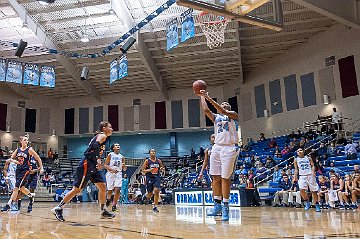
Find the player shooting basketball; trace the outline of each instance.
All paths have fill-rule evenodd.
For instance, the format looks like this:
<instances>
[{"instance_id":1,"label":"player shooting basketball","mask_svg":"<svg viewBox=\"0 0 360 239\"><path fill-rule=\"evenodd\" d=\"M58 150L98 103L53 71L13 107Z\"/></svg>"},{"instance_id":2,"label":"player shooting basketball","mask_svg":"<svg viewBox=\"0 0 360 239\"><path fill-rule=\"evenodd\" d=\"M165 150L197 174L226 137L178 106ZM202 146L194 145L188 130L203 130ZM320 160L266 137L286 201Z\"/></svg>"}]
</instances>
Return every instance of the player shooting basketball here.
<instances>
[{"instance_id":1,"label":"player shooting basketball","mask_svg":"<svg viewBox=\"0 0 360 239\"><path fill-rule=\"evenodd\" d=\"M214 208L212 212L207 215L210 216L218 216L222 215L222 221L229 221L229 200L231 183L230 178L233 172L235 161L238 155L238 150L237 146L238 140L238 134L237 130L238 126L238 115L235 111L231 111L231 107L227 101L220 104L213 100L205 90L200 90L200 94L198 94L201 98L201 106L207 117L214 123L215 143L212 149L210 157L210 174L213 179L213 183L212 183L214 195ZM217 115L209 110L206 100L212 104L217 109ZM224 205L221 205L221 197Z\"/></svg>"}]
</instances>

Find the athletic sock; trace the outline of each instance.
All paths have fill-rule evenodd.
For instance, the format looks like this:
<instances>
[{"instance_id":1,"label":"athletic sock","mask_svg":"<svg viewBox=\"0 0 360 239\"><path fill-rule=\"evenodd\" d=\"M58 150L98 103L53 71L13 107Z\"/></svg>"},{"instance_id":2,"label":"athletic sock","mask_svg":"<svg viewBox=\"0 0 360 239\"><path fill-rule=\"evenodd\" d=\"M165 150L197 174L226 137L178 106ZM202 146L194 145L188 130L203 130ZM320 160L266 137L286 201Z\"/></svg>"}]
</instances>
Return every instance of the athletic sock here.
<instances>
[{"instance_id":1,"label":"athletic sock","mask_svg":"<svg viewBox=\"0 0 360 239\"><path fill-rule=\"evenodd\" d=\"M221 196L214 196L214 201L219 204L221 204Z\"/></svg>"},{"instance_id":2,"label":"athletic sock","mask_svg":"<svg viewBox=\"0 0 360 239\"><path fill-rule=\"evenodd\" d=\"M104 211L105 209L105 204L101 204L101 211Z\"/></svg>"},{"instance_id":3,"label":"athletic sock","mask_svg":"<svg viewBox=\"0 0 360 239\"><path fill-rule=\"evenodd\" d=\"M228 206L229 202L229 199L223 198L223 202L225 206Z\"/></svg>"},{"instance_id":4,"label":"athletic sock","mask_svg":"<svg viewBox=\"0 0 360 239\"><path fill-rule=\"evenodd\" d=\"M59 204L59 205L57 206L63 208L61 207L65 206L66 203L62 200Z\"/></svg>"}]
</instances>

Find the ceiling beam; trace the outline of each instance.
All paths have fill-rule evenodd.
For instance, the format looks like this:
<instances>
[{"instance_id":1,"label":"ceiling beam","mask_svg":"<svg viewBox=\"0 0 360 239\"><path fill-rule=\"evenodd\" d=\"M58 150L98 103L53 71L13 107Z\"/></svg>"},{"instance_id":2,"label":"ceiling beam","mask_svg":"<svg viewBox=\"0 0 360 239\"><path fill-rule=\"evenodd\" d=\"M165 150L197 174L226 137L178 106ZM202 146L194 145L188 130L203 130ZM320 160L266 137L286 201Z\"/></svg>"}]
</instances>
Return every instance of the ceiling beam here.
<instances>
[{"instance_id":1,"label":"ceiling beam","mask_svg":"<svg viewBox=\"0 0 360 239\"><path fill-rule=\"evenodd\" d=\"M321 1L317 0L291 0L294 2L307 8L317 12L332 19L345 25L353 28L360 29L359 21L359 17L356 9L360 5L359 1L355 0L340 0L342 1L324 0Z\"/></svg>"},{"instance_id":2,"label":"ceiling beam","mask_svg":"<svg viewBox=\"0 0 360 239\"><path fill-rule=\"evenodd\" d=\"M62 5L56 4L52 4L51 7L47 6L43 7L42 6L38 7L28 7L27 9L29 14L41 14L59 11L63 11L70 10L77 8L80 8L89 7L101 5L108 4L111 2L109 1L104 2L104 0L95 0L93 1L79 1L70 3L60 4ZM24 2L26 1L22 1L21 4L31 3L30 1Z\"/></svg>"},{"instance_id":3,"label":"ceiling beam","mask_svg":"<svg viewBox=\"0 0 360 239\"><path fill-rule=\"evenodd\" d=\"M137 34L137 41L136 48L138 51L142 60L149 72L157 88L162 94L165 99L168 99L168 94L165 81L160 73L158 68L141 34ZM119 17L120 15L124 21L124 23L128 28L128 29L132 28L135 24L135 22L125 2L126 1L113 1L113 9Z\"/></svg>"},{"instance_id":4,"label":"ceiling beam","mask_svg":"<svg viewBox=\"0 0 360 239\"><path fill-rule=\"evenodd\" d=\"M239 72L239 78L240 84L243 84L244 82L243 73L242 56L241 49L240 32L240 22L238 22L238 27L237 25L236 30L235 37L237 42L238 48L238 56Z\"/></svg>"},{"instance_id":5,"label":"ceiling beam","mask_svg":"<svg viewBox=\"0 0 360 239\"><path fill-rule=\"evenodd\" d=\"M35 22L27 12L25 8L15 0L8 0L11 6L12 6L19 16L25 23L26 20L28 24L28 28L32 30L37 37L38 37L39 41L43 43L45 47L53 49L58 49L54 42L47 36L45 31ZM95 87L91 85L89 81L82 81L80 78L80 69L77 68L74 63L70 61L67 57L60 55L55 55L60 64L64 66L64 67L73 78L84 88L86 92L93 96L100 101L99 95Z\"/></svg>"}]
</instances>

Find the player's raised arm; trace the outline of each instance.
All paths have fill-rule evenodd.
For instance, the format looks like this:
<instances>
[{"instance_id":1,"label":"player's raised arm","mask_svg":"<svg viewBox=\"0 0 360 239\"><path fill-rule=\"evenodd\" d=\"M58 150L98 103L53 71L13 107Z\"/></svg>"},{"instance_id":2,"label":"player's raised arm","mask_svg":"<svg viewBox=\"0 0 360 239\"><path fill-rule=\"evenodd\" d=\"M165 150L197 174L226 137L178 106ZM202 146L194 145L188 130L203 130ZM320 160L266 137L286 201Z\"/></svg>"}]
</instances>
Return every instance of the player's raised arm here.
<instances>
[{"instance_id":1,"label":"player's raised arm","mask_svg":"<svg viewBox=\"0 0 360 239\"><path fill-rule=\"evenodd\" d=\"M238 114L234 111L229 110L231 108L229 104L226 102L229 107L228 107L229 109L226 109L226 107L223 107L209 96L209 93L204 90L199 91L202 93L204 98L210 102L216 109L219 114L221 114L229 116L231 119L238 120Z\"/></svg>"},{"instance_id":2,"label":"player's raised arm","mask_svg":"<svg viewBox=\"0 0 360 239\"><path fill-rule=\"evenodd\" d=\"M201 107L204 112L209 119L213 122L214 122L215 118L214 113L210 111L210 109L208 107L206 100L204 96L199 97L201 98Z\"/></svg>"}]
</instances>

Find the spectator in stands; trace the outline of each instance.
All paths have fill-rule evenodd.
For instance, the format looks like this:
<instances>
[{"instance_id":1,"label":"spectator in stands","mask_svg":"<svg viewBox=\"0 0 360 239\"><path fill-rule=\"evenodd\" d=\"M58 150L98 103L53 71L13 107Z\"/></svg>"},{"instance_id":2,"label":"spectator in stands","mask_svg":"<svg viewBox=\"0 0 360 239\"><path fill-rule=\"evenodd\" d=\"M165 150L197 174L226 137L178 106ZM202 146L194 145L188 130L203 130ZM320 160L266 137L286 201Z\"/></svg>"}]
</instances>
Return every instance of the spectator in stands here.
<instances>
[{"instance_id":1,"label":"spectator in stands","mask_svg":"<svg viewBox=\"0 0 360 239\"><path fill-rule=\"evenodd\" d=\"M260 142L265 141L266 141L266 139L264 133L260 133L260 137L259 140Z\"/></svg>"},{"instance_id":2,"label":"spectator in stands","mask_svg":"<svg viewBox=\"0 0 360 239\"><path fill-rule=\"evenodd\" d=\"M320 145L320 146L317 150L316 152L318 157L319 157L320 160L326 160L328 158L327 153L327 148L325 147L325 143L321 142Z\"/></svg>"},{"instance_id":3,"label":"spectator in stands","mask_svg":"<svg viewBox=\"0 0 360 239\"><path fill-rule=\"evenodd\" d=\"M263 165L261 161L258 161L256 164L256 169L255 173L257 178L257 182L259 182L263 180L267 177L267 170Z\"/></svg>"},{"instance_id":4,"label":"spectator in stands","mask_svg":"<svg viewBox=\"0 0 360 239\"><path fill-rule=\"evenodd\" d=\"M277 164L274 168L273 176L272 181L273 182L277 182L279 183L282 177L281 171L278 166Z\"/></svg>"},{"instance_id":5,"label":"spectator in stands","mask_svg":"<svg viewBox=\"0 0 360 239\"><path fill-rule=\"evenodd\" d=\"M329 195L329 200L332 208L334 205L335 201L339 201L340 203L339 209L344 209L343 194L344 186L344 182L338 174L332 174L330 177L330 188L334 193L336 195ZM331 191L330 194L332 193Z\"/></svg>"},{"instance_id":6,"label":"spectator in stands","mask_svg":"<svg viewBox=\"0 0 360 239\"><path fill-rule=\"evenodd\" d=\"M352 186L351 197L352 204L352 208L356 208L357 202L357 200L360 196L360 174L359 172L355 172L354 174Z\"/></svg>"},{"instance_id":7,"label":"spectator in stands","mask_svg":"<svg viewBox=\"0 0 360 239\"><path fill-rule=\"evenodd\" d=\"M273 138L269 141L268 146L268 148L271 149L276 147L277 145L276 139L274 138Z\"/></svg>"},{"instance_id":8,"label":"spectator in stands","mask_svg":"<svg viewBox=\"0 0 360 239\"><path fill-rule=\"evenodd\" d=\"M248 140L248 144L250 148L255 144L255 143L252 138L249 138Z\"/></svg>"},{"instance_id":9,"label":"spectator in stands","mask_svg":"<svg viewBox=\"0 0 360 239\"><path fill-rule=\"evenodd\" d=\"M54 154L52 150L52 148L49 148L47 155L48 160L49 159L53 159L53 154Z\"/></svg>"},{"instance_id":10,"label":"spectator in stands","mask_svg":"<svg viewBox=\"0 0 360 239\"><path fill-rule=\"evenodd\" d=\"M316 138L315 140L317 141L321 141L325 139L326 137L326 132L322 133L321 131Z\"/></svg>"},{"instance_id":11,"label":"spectator in stands","mask_svg":"<svg viewBox=\"0 0 360 239\"><path fill-rule=\"evenodd\" d=\"M298 148L302 148L305 149L305 141L306 140L302 139L299 141Z\"/></svg>"},{"instance_id":12,"label":"spectator in stands","mask_svg":"<svg viewBox=\"0 0 360 239\"><path fill-rule=\"evenodd\" d=\"M295 144L295 141L291 141L289 144L289 150L290 152L294 152L298 149L297 148Z\"/></svg>"},{"instance_id":13,"label":"spectator in stands","mask_svg":"<svg viewBox=\"0 0 360 239\"><path fill-rule=\"evenodd\" d=\"M336 167L335 168L335 164L334 161L331 161L329 167L329 175L334 174L338 174L340 173L340 169Z\"/></svg>"},{"instance_id":14,"label":"spectator in stands","mask_svg":"<svg viewBox=\"0 0 360 239\"><path fill-rule=\"evenodd\" d=\"M346 158L350 160L354 159L357 159L357 152L359 145L351 140L350 140L348 144L345 147L345 155L348 157Z\"/></svg>"},{"instance_id":15,"label":"spectator in stands","mask_svg":"<svg viewBox=\"0 0 360 239\"><path fill-rule=\"evenodd\" d=\"M277 158L281 158L282 156L281 151L277 145L275 148L274 157Z\"/></svg>"},{"instance_id":16,"label":"spectator in stands","mask_svg":"<svg viewBox=\"0 0 360 239\"><path fill-rule=\"evenodd\" d=\"M295 132L293 131L287 136L290 140L291 142L294 137L295 139Z\"/></svg>"},{"instance_id":17,"label":"spectator in stands","mask_svg":"<svg viewBox=\"0 0 360 239\"><path fill-rule=\"evenodd\" d=\"M252 163L251 156L250 158L249 154L246 154L244 160L244 164L245 168L251 168L253 166Z\"/></svg>"},{"instance_id":18,"label":"spectator in stands","mask_svg":"<svg viewBox=\"0 0 360 239\"><path fill-rule=\"evenodd\" d=\"M204 159L205 153L205 149L202 147L200 147L199 155L201 159Z\"/></svg>"},{"instance_id":19,"label":"spectator in stands","mask_svg":"<svg viewBox=\"0 0 360 239\"><path fill-rule=\"evenodd\" d=\"M309 138L305 138L305 140L304 147L302 148L307 149L311 148L312 144L313 143L311 143Z\"/></svg>"},{"instance_id":20,"label":"spectator in stands","mask_svg":"<svg viewBox=\"0 0 360 239\"><path fill-rule=\"evenodd\" d=\"M283 150L281 152L283 158L285 158L285 157L290 151L288 147L289 146L285 146Z\"/></svg>"},{"instance_id":21,"label":"spectator in stands","mask_svg":"<svg viewBox=\"0 0 360 239\"><path fill-rule=\"evenodd\" d=\"M269 156L266 157L265 168L267 168L267 169L272 171L274 169L271 169L275 166L275 162L274 159Z\"/></svg>"},{"instance_id":22,"label":"spectator in stands","mask_svg":"<svg viewBox=\"0 0 360 239\"><path fill-rule=\"evenodd\" d=\"M48 190L51 184L50 181L50 175L49 174L45 174L42 180L43 182L44 188L45 186Z\"/></svg>"},{"instance_id":23,"label":"spectator in stands","mask_svg":"<svg viewBox=\"0 0 360 239\"><path fill-rule=\"evenodd\" d=\"M353 179L351 175L352 174L346 174L344 178L344 189L342 193L342 195L344 203L345 209L350 209L349 200L350 197L351 199L351 193L352 189Z\"/></svg>"},{"instance_id":24,"label":"spectator in stands","mask_svg":"<svg viewBox=\"0 0 360 239\"><path fill-rule=\"evenodd\" d=\"M303 134L301 130L298 130L296 135L294 136L298 139L301 139L303 136Z\"/></svg>"},{"instance_id":25,"label":"spectator in stands","mask_svg":"<svg viewBox=\"0 0 360 239\"><path fill-rule=\"evenodd\" d=\"M247 180L246 184L247 182L246 188L254 188L254 177L255 177L254 173L252 169L251 168L248 172Z\"/></svg>"},{"instance_id":26,"label":"spectator in stands","mask_svg":"<svg viewBox=\"0 0 360 239\"><path fill-rule=\"evenodd\" d=\"M347 144L347 140L344 138L342 134L339 134L338 141L337 139L336 145L340 145L345 146Z\"/></svg>"},{"instance_id":27,"label":"spectator in stands","mask_svg":"<svg viewBox=\"0 0 360 239\"><path fill-rule=\"evenodd\" d=\"M359 165L354 165L354 173L359 173Z\"/></svg>"},{"instance_id":28,"label":"spectator in stands","mask_svg":"<svg viewBox=\"0 0 360 239\"><path fill-rule=\"evenodd\" d=\"M5 177L3 177L2 173L0 176L0 194L2 195L6 195L7 190L7 186Z\"/></svg>"},{"instance_id":29,"label":"spectator in stands","mask_svg":"<svg viewBox=\"0 0 360 239\"><path fill-rule=\"evenodd\" d=\"M246 174L240 174L239 181L239 187L244 188L246 188L247 184L247 178Z\"/></svg>"},{"instance_id":30,"label":"spectator in stands","mask_svg":"<svg viewBox=\"0 0 360 239\"><path fill-rule=\"evenodd\" d=\"M291 191L292 185L291 181L289 180L288 175L283 175L282 179L283 179L280 183L280 188L283 190L275 192L274 203L274 207L278 207L281 205L280 202L280 198L282 198L282 205L286 207L288 207L289 206L288 201L289 192Z\"/></svg>"},{"instance_id":31,"label":"spectator in stands","mask_svg":"<svg viewBox=\"0 0 360 239\"><path fill-rule=\"evenodd\" d=\"M91 182L89 182L87 188L87 190L90 196L91 201L97 203L98 201L98 195L99 191L95 184L94 184Z\"/></svg>"},{"instance_id":32,"label":"spectator in stands","mask_svg":"<svg viewBox=\"0 0 360 239\"><path fill-rule=\"evenodd\" d=\"M338 155L339 151L335 145L335 142L332 141L328 147L327 152L328 156L331 157L336 157Z\"/></svg>"},{"instance_id":33,"label":"spectator in stands","mask_svg":"<svg viewBox=\"0 0 360 239\"><path fill-rule=\"evenodd\" d=\"M328 179L324 176L320 175L318 178L319 184L319 190L318 194L319 202L321 206L323 209L327 209L329 205L329 198L328 193L330 188L330 184Z\"/></svg>"},{"instance_id":34,"label":"spectator in stands","mask_svg":"<svg viewBox=\"0 0 360 239\"><path fill-rule=\"evenodd\" d=\"M295 206L297 208L301 208L301 195L299 189L298 183L295 180L293 183L292 181L292 186L289 192L289 199L288 197L289 206ZM296 204L294 204L293 199L295 195L296 200Z\"/></svg>"},{"instance_id":35,"label":"spectator in stands","mask_svg":"<svg viewBox=\"0 0 360 239\"><path fill-rule=\"evenodd\" d=\"M342 119L342 115L339 111L338 113L336 108L333 108L332 118L332 122L334 126L334 129L337 130L342 130L342 124L341 126Z\"/></svg>"}]
</instances>

